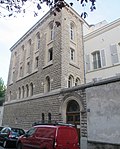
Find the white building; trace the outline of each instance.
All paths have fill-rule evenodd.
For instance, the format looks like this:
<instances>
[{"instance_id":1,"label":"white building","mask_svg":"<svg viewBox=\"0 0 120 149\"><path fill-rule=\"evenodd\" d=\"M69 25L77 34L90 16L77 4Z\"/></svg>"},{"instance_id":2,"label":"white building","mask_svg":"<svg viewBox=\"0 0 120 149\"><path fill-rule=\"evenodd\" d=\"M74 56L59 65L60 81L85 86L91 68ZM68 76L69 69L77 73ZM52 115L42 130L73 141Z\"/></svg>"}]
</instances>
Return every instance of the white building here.
<instances>
[{"instance_id":1,"label":"white building","mask_svg":"<svg viewBox=\"0 0 120 149\"><path fill-rule=\"evenodd\" d=\"M84 31L84 43L85 61L85 65L86 79L86 83L103 79L111 77L118 75L120 75L120 19L119 19L108 24L104 21L97 24L98 25L94 25L88 26L90 25L85 24Z\"/></svg>"}]
</instances>

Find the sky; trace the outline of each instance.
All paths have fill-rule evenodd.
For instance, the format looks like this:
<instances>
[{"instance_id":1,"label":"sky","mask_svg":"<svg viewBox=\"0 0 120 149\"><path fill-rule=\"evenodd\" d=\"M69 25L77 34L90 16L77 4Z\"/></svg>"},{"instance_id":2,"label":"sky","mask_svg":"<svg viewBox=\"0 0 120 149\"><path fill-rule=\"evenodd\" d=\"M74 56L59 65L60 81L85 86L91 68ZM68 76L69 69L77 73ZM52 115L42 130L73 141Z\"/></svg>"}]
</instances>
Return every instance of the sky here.
<instances>
[{"instance_id":1,"label":"sky","mask_svg":"<svg viewBox=\"0 0 120 149\"><path fill-rule=\"evenodd\" d=\"M43 6L43 8L40 12L39 10L39 15L36 17L33 16L31 9L30 10L28 15L27 13L24 17L21 15L17 15L17 17L13 18L14 17L4 18L0 18L0 78L2 78L4 82L5 85L7 85L8 74L9 70L10 59L11 53L9 49L33 26L49 9L45 6ZM119 18L120 18L120 0L96 0L96 10L92 12L91 13L89 7L90 7L89 3L86 7L87 8L82 8L78 1L76 0L66 0L66 2L74 2L73 7L80 15L82 11L86 11L88 14L87 18L85 19L88 24L95 24L104 20L105 20L109 23Z\"/></svg>"}]
</instances>

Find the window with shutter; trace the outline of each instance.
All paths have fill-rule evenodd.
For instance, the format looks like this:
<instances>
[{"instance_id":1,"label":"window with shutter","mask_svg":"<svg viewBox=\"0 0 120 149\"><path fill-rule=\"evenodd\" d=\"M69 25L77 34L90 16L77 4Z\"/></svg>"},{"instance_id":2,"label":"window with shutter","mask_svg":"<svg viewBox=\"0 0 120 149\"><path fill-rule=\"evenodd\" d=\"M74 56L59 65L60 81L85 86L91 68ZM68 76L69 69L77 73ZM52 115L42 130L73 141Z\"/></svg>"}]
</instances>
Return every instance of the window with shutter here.
<instances>
[{"instance_id":1,"label":"window with shutter","mask_svg":"<svg viewBox=\"0 0 120 149\"><path fill-rule=\"evenodd\" d=\"M101 50L101 56L102 62L102 66L106 66L105 53L105 51L103 50Z\"/></svg>"},{"instance_id":2,"label":"window with shutter","mask_svg":"<svg viewBox=\"0 0 120 149\"><path fill-rule=\"evenodd\" d=\"M90 56L88 55L86 55L86 71L87 73L90 69Z\"/></svg>"},{"instance_id":3,"label":"window with shutter","mask_svg":"<svg viewBox=\"0 0 120 149\"><path fill-rule=\"evenodd\" d=\"M119 62L118 58L117 47L116 45L110 45L111 58L112 62L113 65Z\"/></svg>"}]
</instances>

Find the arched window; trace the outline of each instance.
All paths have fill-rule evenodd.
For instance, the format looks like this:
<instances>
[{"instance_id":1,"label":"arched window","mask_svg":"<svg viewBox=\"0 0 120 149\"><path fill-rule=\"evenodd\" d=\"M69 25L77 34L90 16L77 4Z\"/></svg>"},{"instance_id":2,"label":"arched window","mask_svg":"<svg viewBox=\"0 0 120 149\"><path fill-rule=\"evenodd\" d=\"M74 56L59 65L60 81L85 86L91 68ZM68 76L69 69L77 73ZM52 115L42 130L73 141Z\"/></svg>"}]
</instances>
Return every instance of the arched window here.
<instances>
[{"instance_id":1,"label":"arched window","mask_svg":"<svg viewBox=\"0 0 120 149\"><path fill-rule=\"evenodd\" d=\"M67 110L68 114L70 112L80 112L80 108L78 103L74 100L72 100L68 102L67 106Z\"/></svg>"},{"instance_id":2,"label":"arched window","mask_svg":"<svg viewBox=\"0 0 120 149\"><path fill-rule=\"evenodd\" d=\"M74 82L74 78L71 74L68 79L68 86L69 88L73 86Z\"/></svg>"},{"instance_id":3,"label":"arched window","mask_svg":"<svg viewBox=\"0 0 120 149\"><path fill-rule=\"evenodd\" d=\"M51 122L51 113L48 113L48 122Z\"/></svg>"},{"instance_id":4,"label":"arched window","mask_svg":"<svg viewBox=\"0 0 120 149\"><path fill-rule=\"evenodd\" d=\"M26 97L30 96L29 95L29 87L27 83L26 88Z\"/></svg>"},{"instance_id":5,"label":"arched window","mask_svg":"<svg viewBox=\"0 0 120 149\"><path fill-rule=\"evenodd\" d=\"M42 123L46 122L45 121L45 117L43 112L42 114Z\"/></svg>"},{"instance_id":6,"label":"arched window","mask_svg":"<svg viewBox=\"0 0 120 149\"><path fill-rule=\"evenodd\" d=\"M20 100L21 96L21 88L19 86L18 93L18 97Z\"/></svg>"},{"instance_id":7,"label":"arched window","mask_svg":"<svg viewBox=\"0 0 120 149\"><path fill-rule=\"evenodd\" d=\"M80 85L80 79L77 77L75 81L75 86Z\"/></svg>"},{"instance_id":8,"label":"arched window","mask_svg":"<svg viewBox=\"0 0 120 149\"><path fill-rule=\"evenodd\" d=\"M24 86L22 86L22 98L24 98L25 91L24 90Z\"/></svg>"},{"instance_id":9,"label":"arched window","mask_svg":"<svg viewBox=\"0 0 120 149\"><path fill-rule=\"evenodd\" d=\"M50 77L48 75L46 78L45 89L45 91L48 92L50 91Z\"/></svg>"},{"instance_id":10,"label":"arched window","mask_svg":"<svg viewBox=\"0 0 120 149\"><path fill-rule=\"evenodd\" d=\"M37 49L40 49L40 33L39 32L36 34L37 38Z\"/></svg>"},{"instance_id":11,"label":"arched window","mask_svg":"<svg viewBox=\"0 0 120 149\"><path fill-rule=\"evenodd\" d=\"M53 23L52 21L49 25L50 33L50 40L53 40L54 36L54 28Z\"/></svg>"},{"instance_id":12,"label":"arched window","mask_svg":"<svg viewBox=\"0 0 120 149\"><path fill-rule=\"evenodd\" d=\"M33 96L33 83L31 83L30 86L30 96Z\"/></svg>"}]
</instances>

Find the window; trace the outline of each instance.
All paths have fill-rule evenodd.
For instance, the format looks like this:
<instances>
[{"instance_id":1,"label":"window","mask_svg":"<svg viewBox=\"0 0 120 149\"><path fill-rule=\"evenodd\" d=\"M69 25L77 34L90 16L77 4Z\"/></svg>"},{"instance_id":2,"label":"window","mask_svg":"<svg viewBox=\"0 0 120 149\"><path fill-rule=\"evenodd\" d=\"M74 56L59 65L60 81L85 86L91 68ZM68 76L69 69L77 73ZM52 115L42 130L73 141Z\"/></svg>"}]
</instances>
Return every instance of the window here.
<instances>
[{"instance_id":1,"label":"window","mask_svg":"<svg viewBox=\"0 0 120 149\"><path fill-rule=\"evenodd\" d=\"M93 69L96 69L101 68L101 64L100 53L99 51L94 51L96 52L92 53L93 59Z\"/></svg>"},{"instance_id":2,"label":"window","mask_svg":"<svg viewBox=\"0 0 120 149\"><path fill-rule=\"evenodd\" d=\"M28 60L27 65L27 73L30 73L30 62Z\"/></svg>"},{"instance_id":3,"label":"window","mask_svg":"<svg viewBox=\"0 0 120 149\"><path fill-rule=\"evenodd\" d=\"M35 58L35 68L38 68L39 56L38 56L36 57Z\"/></svg>"},{"instance_id":4,"label":"window","mask_svg":"<svg viewBox=\"0 0 120 149\"><path fill-rule=\"evenodd\" d=\"M12 83L15 79L15 70L13 70L12 75Z\"/></svg>"},{"instance_id":5,"label":"window","mask_svg":"<svg viewBox=\"0 0 120 149\"><path fill-rule=\"evenodd\" d=\"M74 79L72 75L70 75L68 79L68 86L69 88L73 86L73 83Z\"/></svg>"},{"instance_id":6,"label":"window","mask_svg":"<svg viewBox=\"0 0 120 149\"><path fill-rule=\"evenodd\" d=\"M26 97L30 96L29 95L29 87L30 86L26 85Z\"/></svg>"},{"instance_id":7,"label":"window","mask_svg":"<svg viewBox=\"0 0 120 149\"><path fill-rule=\"evenodd\" d=\"M34 134L36 130L36 128L32 128L26 132L28 136L30 136Z\"/></svg>"},{"instance_id":8,"label":"window","mask_svg":"<svg viewBox=\"0 0 120 149\"><path fill-rule=\"evenodd\" d=\"M9 102L12 98L12 92L11 91L9 93L8 100Z\"/></svg>"},{"instance_id":9,"label":"window","mask_svg":"<svg viewBox=\"0 0 120 149\"><path fill-rule=\"evenodd\" d=\"M19 76L22 77L23 69L22 65L20 68L20 71Z\"/></svg>"},{"instance_id":10,"label":"window","mask_svg":"<svg viewBox=\"0 0 120 149\"><path fill-rule=\"evenodd\" d=\"M70 39L73 40L74 40L74 24L72 23L70 23Z\"/></svg>"},{"instance_id":11,"label":"window","mask_svg":"<svg viewBox=\"0 0 120 149\"><path fill-rule=\"evenodd\" d=\"M118 56L117 47L116 45L110 45L111 56L112 62L113 65L119 62Z\"/></svg>"},{"instance_id":12,"label":"window","mask_svg":"<svg viewBox=\"0 0 120 149\"><path fill-rule=\"evenodd\" d=\"M53 58L53 48L50 48L48 51L48 61L51 61Z\"/></svg>"},{"instance_id":13,"label":"window","mask_svg":"<svg viewBox=\"0 0 120 149\"><path fill-rule=\"evenodd\" d=\"M50 91L50 77L48 75L46 78L45 89L45 91L48 92Z\"/></svg>"},{"instance_id":14,"label":"window","mask_svg":"<svg viewBox=\"0 0 120 149\"><path fill-rule=\"evenodd\" d=\"M17 67L16 66L17 60L17 52L15 52L13 53L13 57L12 61L13 59L12 64L13 68Z\"/></svg>"},{"instance_id":15,"label":"window","mask_svg":"<svg viewBox=\"0 0 120 149\"><path fill-rule=\"evenodd\" d=\"M37 49L40 49L40 33L38 31L37 36Z\"/></svg>"},{"instance_id":16,"label":"window","mask_svg":"<svg viewBox=\"0 0 120 149\"><path fill-rule=\"evenodd\" d=\"M22 45L21 49L20 58L20 62L23 62L24 54L24 45Z\"/></svg>"},{"instance_id":17,"label":"window","mask_svg":"<svg viewBox=\"0 0 120 149\"><path fill-rule=\"evenodd\" d=\"M25 90L24 92L24 86L22 86L22 98L24 98L24 94Z\"/></svg>"},{"instance_id":18,"label":"window","mask_svg":"<svg viewBox=\"0 0 120 149\"><path fill-rule=\"evenodd\" d=\"M75 86L80 85L80 79L78 78L76 78L75 82Z\"/></svg>"},{"instance_id":19,"label":"window","mask_svg":"<svg viewBox=\"0 0 120 149\"><path fill-rule=\"evenodd\" d=\"M21 96L21 88L19 86L18 93L18 97L20 100Z\"/></svg>"},{"instance_id":20,"label":"window","mask_svg":"<svg viewBox=\"0 0 120 149\"><path fill-rule=\"evenodd\" d=\"M32 40L30 38L28 41L27 54L27 58L30 57L31 48L32 42Z\"/></svg>"},{"instance_id":21,"label":"window","mask_svg":"<svg viewBox=\"0 0 120 149\"><path fill-rule=\"evenodd\" d=\"M33 96L33 83L31 83L30 86L30 96Z\"/></svg>"},{"instance_id":22,"label":"window","mask_svg":"<svg viewBox=\"0 0 120 149\"><path fill-rule=\"evenodd\" d=\"M51 22L49 26L50 30L50 40L53 40L54 36L54 31L53 22Z\"/></svg>"},{"instance_id":23,"label":"window","mask_svg":"<svg viewBox=\"0 0 120 149\"><path fill-rule=\"evenodd\" d=\"M44 113L42 113L42 123L44 123L45 119Z\"/></svg>"},{"instance_id":24,"label":"window","mask_svg":"<svg viewBox=\"0 0 120 149\"><path fill-rule=\"evenodd\" d=\"M51 113L48 113L48 122L51 122Z\"/></svg>"},{"instance_id":25,"label":"window","mask_svg":"<svg viewBox=\"0 0 120 149\"><path fill-rule=\"evenodd\" d=\"M75 59L75 50L71 48L70 49L70 58L73 62Z\"/></svg>"},{"instance_id":26,"label":"window","mask_svg":"<svg viewBox=\"0 0 120 149\"><path fill-rule=\"evenodd\" d=\"M67 108L67 112L79 112L80 110L79 104L74 100L72 100L68 102Z\"/></svg>"}]
</instances>

